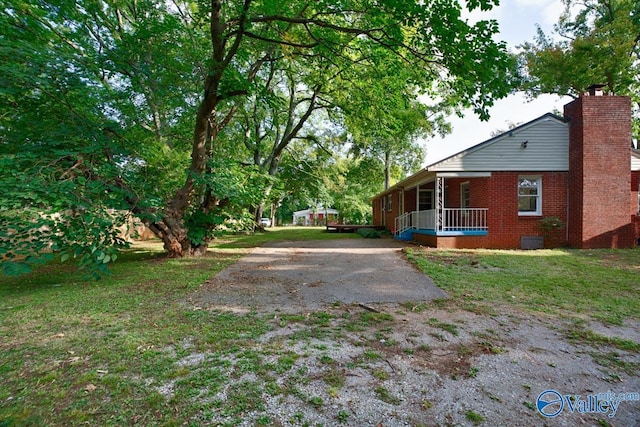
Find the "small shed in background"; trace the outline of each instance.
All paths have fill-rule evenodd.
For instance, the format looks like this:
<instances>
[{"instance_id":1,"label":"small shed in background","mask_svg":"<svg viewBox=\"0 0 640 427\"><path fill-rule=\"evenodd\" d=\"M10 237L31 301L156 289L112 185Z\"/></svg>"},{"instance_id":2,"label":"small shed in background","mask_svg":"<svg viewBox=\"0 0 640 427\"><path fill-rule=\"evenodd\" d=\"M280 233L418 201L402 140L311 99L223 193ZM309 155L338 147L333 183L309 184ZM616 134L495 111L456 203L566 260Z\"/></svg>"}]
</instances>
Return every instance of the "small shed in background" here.
<instances>
[{"instance_id":1,"label":"small shed in background","mask_svg":"<svg viewBox=\"0 0 640 427\"><path fill-rule=\"evenodd\" d=\"M326 208L322 206L318 206L317 210L312 208L293 212L293 224L296 225L308 226L313 225L324 225L327 223L337 222L338 220L339 211L332 208Z\"/></svg>"}]
</instances>

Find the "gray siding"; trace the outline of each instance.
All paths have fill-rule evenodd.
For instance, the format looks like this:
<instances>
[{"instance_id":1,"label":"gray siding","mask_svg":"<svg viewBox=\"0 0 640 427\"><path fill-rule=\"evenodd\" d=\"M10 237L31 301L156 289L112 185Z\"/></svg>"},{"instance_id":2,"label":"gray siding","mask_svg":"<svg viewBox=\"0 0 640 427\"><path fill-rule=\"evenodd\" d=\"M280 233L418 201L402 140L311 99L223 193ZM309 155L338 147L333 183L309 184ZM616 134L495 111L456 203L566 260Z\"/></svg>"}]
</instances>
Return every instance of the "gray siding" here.
<instances>
[{"instance_id":1,"label":"gray siding","mask_svg":"<svg viewBox=\"0 0 640 427\"><path fill-rule=\"evenodd\" d=\"M456 155L428 167L428 171L568 171L568 142L569 136L567 124L553 117L543 117L521 128L516 128L511 134L507 133L471 148ZM526 149L522 146L526 140Z\"/></svg>"}]
</instances>

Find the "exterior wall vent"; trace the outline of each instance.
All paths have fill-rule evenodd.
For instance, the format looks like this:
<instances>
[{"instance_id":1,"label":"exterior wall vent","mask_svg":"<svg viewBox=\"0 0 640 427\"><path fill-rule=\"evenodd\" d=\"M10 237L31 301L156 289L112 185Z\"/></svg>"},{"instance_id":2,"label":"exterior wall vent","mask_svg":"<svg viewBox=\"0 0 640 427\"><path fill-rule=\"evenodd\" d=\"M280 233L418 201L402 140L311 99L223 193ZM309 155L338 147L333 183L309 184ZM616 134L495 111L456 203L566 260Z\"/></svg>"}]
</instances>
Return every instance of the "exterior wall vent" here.
<instances>
[{"instance_id":1,"label":"exterior wall vent","mask_svg":"<svg viewBox=\"0 0 640 427\"><path fill-rule=\"evenodd\" d=\"M544 238L539 236L521 236L521 249L525 250L544 249Z\"/></svg>"}]
</instances>

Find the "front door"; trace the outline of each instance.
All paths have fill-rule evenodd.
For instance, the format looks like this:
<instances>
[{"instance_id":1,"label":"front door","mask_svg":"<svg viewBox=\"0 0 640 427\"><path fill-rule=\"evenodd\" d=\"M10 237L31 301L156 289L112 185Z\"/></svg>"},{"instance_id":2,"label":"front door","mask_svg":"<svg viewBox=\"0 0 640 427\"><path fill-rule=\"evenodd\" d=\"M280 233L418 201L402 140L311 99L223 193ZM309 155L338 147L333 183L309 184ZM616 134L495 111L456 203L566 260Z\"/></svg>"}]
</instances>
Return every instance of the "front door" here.
<instances>
[{"instance_id":1,"label":"front door","mask_svg":"<svg viewBox=\"0 0 640 427\"><path fill-rule=\"evenodd\" d=\"M434 191L431 189L422 189L419 191L418 206L418 211L425 211L434 209Z\"/></svg>"}]
</instances>

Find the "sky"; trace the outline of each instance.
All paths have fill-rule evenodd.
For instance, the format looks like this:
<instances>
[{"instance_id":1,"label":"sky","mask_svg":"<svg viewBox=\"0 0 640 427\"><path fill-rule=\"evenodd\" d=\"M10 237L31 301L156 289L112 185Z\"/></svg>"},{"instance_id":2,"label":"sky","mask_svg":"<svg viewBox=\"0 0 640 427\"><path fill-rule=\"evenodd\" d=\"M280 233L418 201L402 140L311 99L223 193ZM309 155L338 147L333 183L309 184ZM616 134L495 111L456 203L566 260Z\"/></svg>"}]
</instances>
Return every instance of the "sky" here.
<instances>
[{"instance_id":1,"label":"sky","mask_svg":"<svg viewBox=\"0 0 640 427\"><path fill-rule=\"evenodd\" d=\"M427 140L425 144L427 151L425 165L431 164L491 138L491 131L508 129L510 123L525 123L554 110L562 111L563 105L570 102L571 98L552 95L543 95L530 102L523 94L515 94L496 102L490 110L490 121L482 122L470 111L466 111L464 119L453 115L449 120L452 125L452 133L443 138L438 136ZM501 0L501 4L489 12L475 12L469 16L470 21L481 19L497 19L500 29L499 39L506 41L509 50L514 52L516 47L526 41L532 41L536 34L538 24L546 34L550 34L564 8L561 0Z\"/></svg>"}]
</instances>

